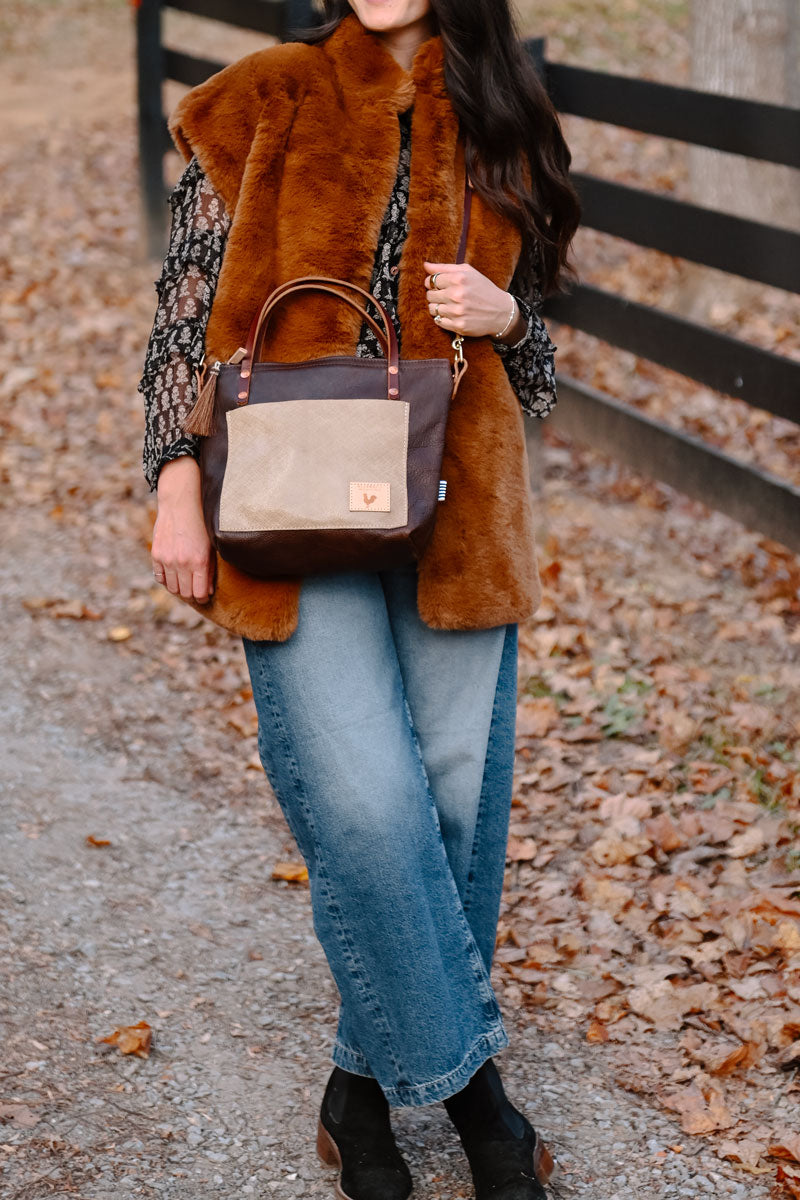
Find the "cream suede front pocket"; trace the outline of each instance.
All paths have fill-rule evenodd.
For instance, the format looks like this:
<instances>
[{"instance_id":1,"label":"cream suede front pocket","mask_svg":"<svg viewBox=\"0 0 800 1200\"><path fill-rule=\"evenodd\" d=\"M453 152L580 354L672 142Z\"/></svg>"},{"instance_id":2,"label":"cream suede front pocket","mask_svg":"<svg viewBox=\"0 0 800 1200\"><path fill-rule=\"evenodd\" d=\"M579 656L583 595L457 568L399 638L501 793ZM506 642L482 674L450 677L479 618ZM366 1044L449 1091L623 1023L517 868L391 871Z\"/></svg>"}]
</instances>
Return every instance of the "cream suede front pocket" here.
<instances>
[{"instance_id":1,"label":"cream suede front pocket","mask_svg":"<svg viewBox=\"0 0 800 1200\"><path fill-rule=\"evenodd\" d=\"M314 529L389 529L405 527L408 520L407 472L409 405L403 401L346 398L297 400L247 405L227 412L228 452L220 499L219 532L247 532ZM362 508L351 509L351 488L355 484L363 495ZM370 509L372 495L379 497L374 509ZM363 481L376 486L368 490Z\"/></svg>"}]
</instances>

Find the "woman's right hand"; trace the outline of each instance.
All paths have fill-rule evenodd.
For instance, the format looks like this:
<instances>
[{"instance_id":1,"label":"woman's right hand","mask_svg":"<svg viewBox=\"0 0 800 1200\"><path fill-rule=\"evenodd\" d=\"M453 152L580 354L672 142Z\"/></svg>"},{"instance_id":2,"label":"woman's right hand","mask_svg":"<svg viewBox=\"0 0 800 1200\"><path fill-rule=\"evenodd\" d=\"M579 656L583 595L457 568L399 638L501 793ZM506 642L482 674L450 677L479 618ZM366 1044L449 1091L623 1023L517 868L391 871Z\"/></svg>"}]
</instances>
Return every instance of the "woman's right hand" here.
<instances>
[{"instance_id":1,"label":"woman's right hand","mask_svg":"<svg viewBox=\"0 0 800 1200\"><path fill-rule=\"evenodd\" d=\"M154 528L151 554L154 577L173 594L205 604L213 593L215 557L203 518L199 464L190 456L186 455L166 463L160 470L157 483L158 513Z\"/></svg>"}]
</instances>

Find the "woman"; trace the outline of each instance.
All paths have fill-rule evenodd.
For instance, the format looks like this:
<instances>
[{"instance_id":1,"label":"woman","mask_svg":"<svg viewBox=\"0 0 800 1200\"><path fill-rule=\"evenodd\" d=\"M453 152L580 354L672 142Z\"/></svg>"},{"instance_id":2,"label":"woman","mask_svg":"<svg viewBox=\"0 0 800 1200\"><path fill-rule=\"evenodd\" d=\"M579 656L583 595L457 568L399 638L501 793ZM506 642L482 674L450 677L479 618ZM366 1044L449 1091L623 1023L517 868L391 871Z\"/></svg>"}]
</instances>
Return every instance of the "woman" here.
<instances>
[{"instance_id":1,"label":"woman","mask_svg":"<svg viewBox=\"0 0 800 1200\"><path fill-rule=\"evenodd\" d=\"M151 557L156 580L242 639L258 714L260 758L309 871L313 920L342 999L332 1069L322 1098L316 1144L322 1160L338 1166L337 1194L350 1200L400 1200L411 1193L412 1179L393 1137L389 1108L443 1101L468 1156L478 1200L541 1200L552 1163L535 1130L506 1096L492 1056L509 1042L489 979L503 879L513 771L517 622L533 614L541 597L530 507L522 412L544 417L556 402L552 345L537 309L562 278L580 212L558 119L516 39L507 0L325 0L325 23L302 41L248 55L187 94L172 115L169 130L188 164L171 196L173 231L157 289L159 301L140 387L146 402L145 475L159 497ZM407 358L441 357L454 333L466 336L470 367L450 410L442 475L449 485L431 541L417 568L260 582L233 569L213 552L203 521L197 455L200 438L182 429L198 394L195 373L204 359L233 357L264 297L285 279L319 273L368 286L389 311ZM375 334L333 301L320 296L294 301L270 330L269 359L289 362L329 354L379 355ZM466 171L475 188L465 266L455 265Z\"/></svg>"}]
</instances>

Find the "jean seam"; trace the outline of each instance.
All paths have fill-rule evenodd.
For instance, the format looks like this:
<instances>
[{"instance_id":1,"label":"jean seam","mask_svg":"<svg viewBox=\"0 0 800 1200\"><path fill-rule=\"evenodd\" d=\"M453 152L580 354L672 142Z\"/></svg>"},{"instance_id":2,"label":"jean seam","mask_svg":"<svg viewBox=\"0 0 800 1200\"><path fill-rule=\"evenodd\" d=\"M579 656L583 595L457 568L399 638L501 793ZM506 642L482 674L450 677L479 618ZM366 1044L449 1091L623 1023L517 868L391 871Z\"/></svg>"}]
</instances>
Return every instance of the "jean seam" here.
<instances>
[{"instance_id":1,"label":"jean seam","mask_svg":"<svg viewBox=\"0 0 800 1200\"><path fill-rule=\"evenodd\" d=\"M485 816L488 804L488 799L484 786L482 785L475 825L468 872L464 890L463 908L466 914L470 909L470 904L474 891L473 880L474 868L478 855L479 837L482 827L482 821ZM497 700L500 684L503 657L505 653L506 645L505 639L509 636L509 629L507 625L500 660L498 667L498 675L492 707L484 764L483 778L485 778L486 767L496 736L497 721L496 716Z\"/></svg>"},{"instance_id":2,"label":"jean seam","mask_svg":"<svg viewBox=\"0 0 800 1200\"><path fill-rule=\"evenodd\" d=\"M360 1051L354 1050L337 1036L334 1040L334 1062L336 1051L343 1058L349 1062L362 1066L366 1070L371 1072L371 1068L368 1060L364 1054Z\"/></svg>"},{"instance_id":3,"label":"jean seam","mask_svg":"<svg viewBox=\"0 0 800 1200\"><path fill-rule=\"evenodd\" d=\"M479 949L476 943L464 910L455 879L450 869L450 889L456 920L461 920L466 936L464 946L469 958L478 988L479 994L483 1002L493 1002L498 1017L499 1007ZM406 720L422 773L427 778L420 742L413 722L413 718L408 701L404 694L404 711ZM431 809L439 830L440 840L442 837L438 813L429 783L427 791Z\"/></svg>"}]
</instances>

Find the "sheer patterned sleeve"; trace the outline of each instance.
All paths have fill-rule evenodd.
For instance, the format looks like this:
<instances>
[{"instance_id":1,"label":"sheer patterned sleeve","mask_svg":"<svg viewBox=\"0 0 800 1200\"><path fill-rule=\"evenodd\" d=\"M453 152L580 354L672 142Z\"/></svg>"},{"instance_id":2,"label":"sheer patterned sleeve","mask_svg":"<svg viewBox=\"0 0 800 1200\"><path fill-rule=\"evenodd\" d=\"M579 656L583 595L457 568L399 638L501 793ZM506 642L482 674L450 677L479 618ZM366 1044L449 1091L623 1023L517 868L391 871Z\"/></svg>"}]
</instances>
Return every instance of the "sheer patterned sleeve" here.
<instances>
[{"instance_id":1,"label":"sheer patterned sleeve","mask_svg":"<svg viewBox=\"0 0 800 1200\"><path fill-rule=\"evenodd\" d=\"M555 373L555 347L539 313L544 298L537 283L527 296L520 295L519 270L511 283L510 291L516 298L523 316L527 319L527 331L515 345L493 342L494 348L503 360L507 375L524 412L529 415L545 418L558 401ZM539 267L538 248L533 251L533 279L541 278Z\"/></svg>"},{"instance_id":2,"label":"sheer patterned sleeve","mask_svg":"<svg viewBox=\"0 0 800 1200\"><path fill-rule=\"evenodd\" d=\"M222 201L203 172L197 160L192 157L170 195L171 221L169 244L160 275L155 284L158 301L138 390L144 395L145 419L143 470L151 489L156 489L159 472L167 462L184 455L197 456L200 438L182 433L181 424L196 400L196 371L203 361L206 328L221 268L230 221Z\"/></svg>"}]
</instances>

